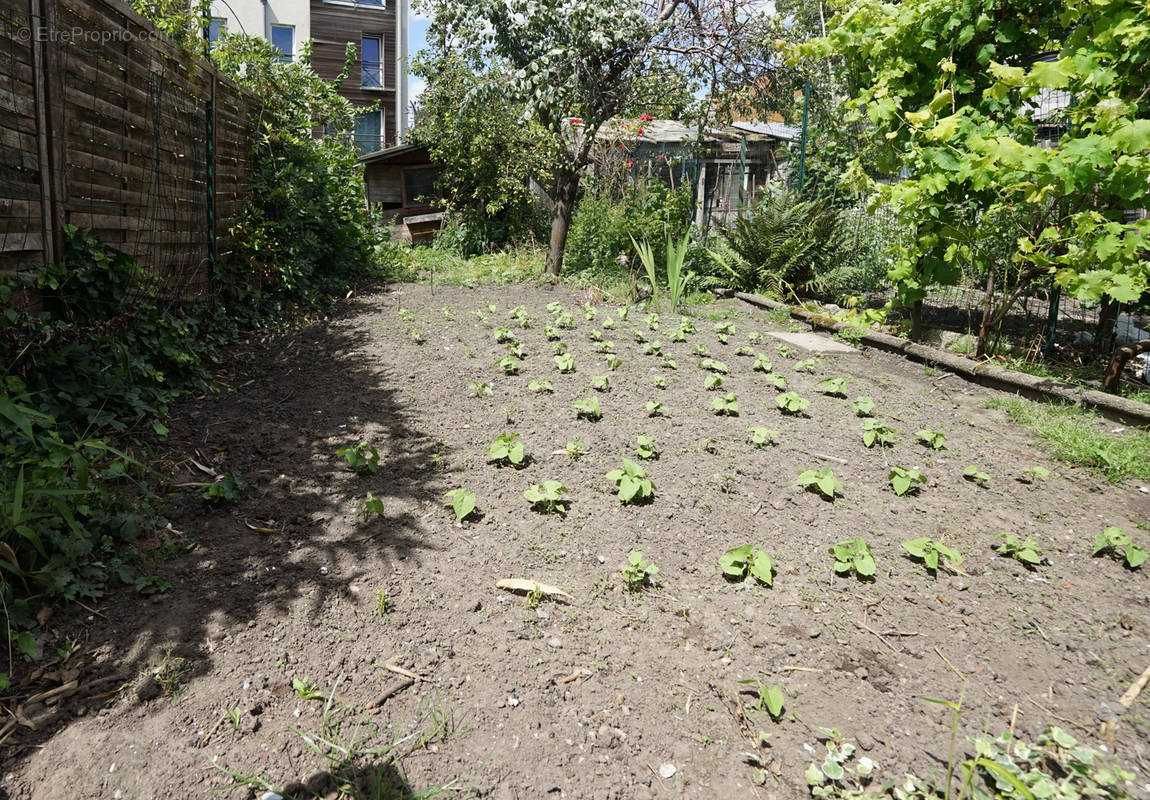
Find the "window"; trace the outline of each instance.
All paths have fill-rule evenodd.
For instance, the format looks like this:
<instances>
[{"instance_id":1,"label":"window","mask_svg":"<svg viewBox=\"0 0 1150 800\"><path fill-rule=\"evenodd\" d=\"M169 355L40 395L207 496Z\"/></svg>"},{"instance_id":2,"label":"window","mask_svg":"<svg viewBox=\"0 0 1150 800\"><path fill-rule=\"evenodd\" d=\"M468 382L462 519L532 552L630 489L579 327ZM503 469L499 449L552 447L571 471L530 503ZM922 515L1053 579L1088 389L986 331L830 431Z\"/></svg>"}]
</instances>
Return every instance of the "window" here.
<instances>
[{"instance_id":1,"label":"window","mask_svg":"<svg viewBox=\"0 0 1150 800\"><path fill-rule=\"evenodd\" d=\"M293 60L294 52L294 30L293 26L275 25L271 25L271 45L281 53L280 60L282 61L289 62Z\"/></svg>"},{"instance_id":2,"label":"window","mask_svg":"<svg viewBox=\"0 0 1150 800\"><path fill-rule=\"evenodd\" d=\"M416 167L403 170L405 205L410 206L433 203L439 197L434 185L440 170L436 167Z\"/></svg>"},{"instance_id":3,"label":"window","mask_svg":"<svg viewBox=\"0 0 1150 800\"><path fill-rule=\"evenodd\" d=\"M382 112L378 110L365 113L357 116L354 137L354 142L360 155L377 151L382 149Z\"/></svg>"},{"instance_id":4,"label":"window","mask_svg":"<svg viewBox=\"0 0 1150 800\"><path fill-rule=\"evenodd\" d=\"M361 44L361 57L362 71L361 84L363 88L383 88L383 80L381 56L382 48L381 38L377 36L363 36Z\"/></svg>"},{"instance_id":5,"label":"window","mask_svg":"<svg viewBox=\"0 0 1150 800\"><path fill-rule=\"evenodd\" d=\"M208 31L208 40L210 44L214 44L227 31L227 20L224 18L213 17L210 21Z\"/></svg>"}]
</instances>

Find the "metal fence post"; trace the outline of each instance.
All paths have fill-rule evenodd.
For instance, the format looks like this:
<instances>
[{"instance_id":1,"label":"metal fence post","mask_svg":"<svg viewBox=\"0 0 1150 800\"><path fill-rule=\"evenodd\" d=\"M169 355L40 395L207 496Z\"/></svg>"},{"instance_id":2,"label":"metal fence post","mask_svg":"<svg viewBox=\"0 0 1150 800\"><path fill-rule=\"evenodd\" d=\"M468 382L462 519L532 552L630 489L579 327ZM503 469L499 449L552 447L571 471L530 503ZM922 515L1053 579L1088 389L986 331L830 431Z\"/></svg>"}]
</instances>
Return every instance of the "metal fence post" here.
<instances>
[{"instance_id":1,"label":"metal fence post","mask_svg":"<svg viewBox=\"0 0 1150 800\"><path fill-rule=\"evenodd\" d=\"M811 82L808 78L804 85L804 96L799 164L798 179L798 189L800 192L804 189L806 165L806 157L808 137L809 121L809 111L811 88Z\"/></svg>"}]
</instances>

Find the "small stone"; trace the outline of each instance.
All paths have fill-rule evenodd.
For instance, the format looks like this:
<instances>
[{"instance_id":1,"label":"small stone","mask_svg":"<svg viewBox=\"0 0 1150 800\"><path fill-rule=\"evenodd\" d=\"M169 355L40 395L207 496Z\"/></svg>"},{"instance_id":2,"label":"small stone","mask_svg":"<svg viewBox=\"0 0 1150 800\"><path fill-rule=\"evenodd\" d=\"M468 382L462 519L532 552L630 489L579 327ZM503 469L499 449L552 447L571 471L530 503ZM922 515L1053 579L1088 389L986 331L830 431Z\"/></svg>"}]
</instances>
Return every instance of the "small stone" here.
<instances>
[{"instance_id":1,"label":"small stone","mask_svg":"<svg viewBox=\"0 0 1150 800\"><path fill-rule=\"evenodd\" d=\"M675 765L671 763L665 763L659 766L659 776L664 779L669 779L675 775L677 771L677 769Z\"/></svg>"},{"instance_id":2,"label":"small stone","mask_svg":"<svg viewBox=\"0 0 1150 800\"><path fill-rule=\"evenodd\" d=\"M814 639L819 637L822 633L821 629L817 628L813 628L808 631L809 638Z\"/></svg>"},{"instance_id":3,"label":"small stone","mask_svg":"<svg viewBox=\"0 0 1150 800\"><path fill-rule=\"evenodd\" d=\"M520 700L516 697L512 696L506 700L507 705L511 707L516 707L520 704Z\"/></svg>"},{"instance_id":4,"label":"small stone","mask_svg":"<svg viewBox=\"0 0 1150 800\"><path fill-rule=\"evenodd\" d=\"M563 644L561 640L557 637L553 637L547 642L550 647L554 649L558 649L562 648Z\"/></svg>"}]
</instances>

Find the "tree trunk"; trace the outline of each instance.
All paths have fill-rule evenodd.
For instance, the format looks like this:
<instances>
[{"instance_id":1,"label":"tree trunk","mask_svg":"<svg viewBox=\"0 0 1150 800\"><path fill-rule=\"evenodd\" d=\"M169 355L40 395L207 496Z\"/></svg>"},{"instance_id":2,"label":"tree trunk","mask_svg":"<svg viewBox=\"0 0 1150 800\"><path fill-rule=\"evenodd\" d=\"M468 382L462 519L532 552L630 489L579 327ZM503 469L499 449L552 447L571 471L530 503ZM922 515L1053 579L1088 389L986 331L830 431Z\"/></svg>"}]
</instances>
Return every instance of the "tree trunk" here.
<instances>
[{"instance_id":1,"label":"tree trunk","mask_svg":"<svg viewBox=\"0 0 1150 800\"><path fill-rule=\"evenodd\" d=\"M1150 351L1150 339L1144 339L1116 349L1110 356L1109 363L1104 378L1102 387L1104 391L1117 394L1119 390L1121 378L1125 366L1131 358L1142 353Z\"/></svg>"},{"instance_id":2,"label":"tree trunk","mask_svg":"<svg viewBox=\"0 0 1150 800\"><path fill-rule=\"evenodd\" d=\"M546 271L557 281L561 272L565 246L570 227L574 205L579 185L581 174L579 170L565 170L558 175L548 254L546 261Z\"/></svg>"},{"instance_id":3,"label":"tree trunk","mask_svg":"<svg viewBox=\"0 0 1150 800\"><path fill-rule=\"evenodd\" d=\"M993 306L995 285L995 271L992 265L988 270L984 304L984 310L977 341L976 358L984 358L987 352L987 341L994 312Z\"/></svg>"},{"instance_id":4,"label":"tree trunk","mask_svg":"<svg viewBox=\"0 0 1150 800\"><path fill-rule=\"evenodd\" d=\"M916 300L911 305L909 310L911 324L910 339L917 342L922 340L924 332L923 327L922 312L923 304L923 300Z\"/></svg>"},{"instance_id":5,"label":"tree trunk","mask_svg":"<svg viewBox=\"0 0 1150 800\"><path fill-rule=\"evenodd\" d=\"M1105 298L1102 302L1093 345L1094 353L1100 354L1109 353L1113 345L1115 324L1120 310L1120 303L1110 298Z\"/></svg>"}]
</instances>

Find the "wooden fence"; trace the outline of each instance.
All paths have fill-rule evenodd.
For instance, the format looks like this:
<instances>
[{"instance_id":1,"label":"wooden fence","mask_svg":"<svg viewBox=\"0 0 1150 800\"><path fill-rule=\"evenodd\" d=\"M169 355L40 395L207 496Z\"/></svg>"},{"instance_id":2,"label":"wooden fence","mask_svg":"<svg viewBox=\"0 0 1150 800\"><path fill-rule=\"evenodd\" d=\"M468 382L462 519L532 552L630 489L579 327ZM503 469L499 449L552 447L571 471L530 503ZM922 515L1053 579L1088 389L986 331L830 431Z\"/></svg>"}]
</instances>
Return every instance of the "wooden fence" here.
<instances>
[{"instance_id":1,"label":"wooden fence","mask_svg":"<svg viewBox=\"0 0 1150 800\"><path fill-rule=\"evenodd\" d=\"M204 298L212 289L213 262L227 264L235 249L227 233L242 209L249 185L257 98L228 82L207 60L180 47L120 0L0 0L0 271L9 273L59 262L65 224L91 229L100 240L124 251L159 278L164 295L178 300Z\"/></svg>"}]
</instances>

